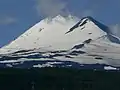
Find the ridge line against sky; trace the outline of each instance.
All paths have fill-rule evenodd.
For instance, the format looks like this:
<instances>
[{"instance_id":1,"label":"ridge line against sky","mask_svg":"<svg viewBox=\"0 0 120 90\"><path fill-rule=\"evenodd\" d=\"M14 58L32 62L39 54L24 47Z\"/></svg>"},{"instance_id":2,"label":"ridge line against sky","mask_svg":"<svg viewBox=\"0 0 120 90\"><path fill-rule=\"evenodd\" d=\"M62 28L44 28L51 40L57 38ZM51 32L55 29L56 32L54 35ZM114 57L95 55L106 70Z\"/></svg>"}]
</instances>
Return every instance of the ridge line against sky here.
<instances>
[{"instance_id":1,"label":"ridge line against sky","mask_svg":"<svg viewBox=\"0 0 120 90\"><path fill-rule=\"evenodd\" d=\"M114 33L118 36L120 36L120 11L119 13L120 5L120 0L81 0L18 0L20 1L12 0L0 0L0 47L8 43L13 40L32 26L37 22L38 22L42 19L48 16L55 16L59 14L65 15L70 14L80 17L80 18L84 16L92 16L97 20L107 25L108 25L113 29L113 33ZM109 25L114 25L112 26Z\"/></svg>"}]
</instances>

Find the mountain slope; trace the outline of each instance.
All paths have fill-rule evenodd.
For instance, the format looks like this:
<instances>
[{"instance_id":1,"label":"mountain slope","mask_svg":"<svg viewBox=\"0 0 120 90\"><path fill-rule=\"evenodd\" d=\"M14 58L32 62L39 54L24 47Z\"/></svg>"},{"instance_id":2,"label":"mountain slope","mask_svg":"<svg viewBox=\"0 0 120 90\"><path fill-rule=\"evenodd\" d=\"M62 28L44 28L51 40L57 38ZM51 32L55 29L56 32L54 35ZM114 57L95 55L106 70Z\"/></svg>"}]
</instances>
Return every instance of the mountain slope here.
<instances>
[{"instance_id":1,"label":"mountain slope","mask_svg":"<svg viewBox=\"0 0 120 90\"><path fill-rule=\"evenodd\" d=\"M19 50L24 49L22 50L27 49L41 48L54 49L69 49L77 43L81 43L88 39L90 39L94 40L101 37L105 35L107 35L107 33L105 32L96 25L90 17L87 17L83 19L74 26L73 25L78 22L75 20L69 17L70 18L65 18L61 16L56 16L56 17L52 19L50 18L45 19L38 23L34 26L28 30L22 35L16 39L17 40L11 42L11 43L4 47L2 48L9 49L7 50L12 49ZM77 28L74 28L75 27Z\"/></svg>"},{"instance_id":2,"label":"mountain slope","mask_svg":"<svg viewBox=\"0 0 120 90\"><path fill-rule=\"evenodd\" d=\"M120 56L119 57L120 51L120 47L119 42L120 44L120 39L109 32L109 28L106 26L100 23L91 17L90 16L82 18L79 22L78 18L71 16L67 17L63 17L59 15L54 18L47 18L41 21L32 27L16 39L9 44L5 46L0 49L0 57L1 62L0 63L6 63L21 62L35 60L33 61L44 60L51 60L66 61L70 61L77 62L83 64L104 64L116 66L120 66L120 60L119 62Z\"/></svg>"}]
</instances>

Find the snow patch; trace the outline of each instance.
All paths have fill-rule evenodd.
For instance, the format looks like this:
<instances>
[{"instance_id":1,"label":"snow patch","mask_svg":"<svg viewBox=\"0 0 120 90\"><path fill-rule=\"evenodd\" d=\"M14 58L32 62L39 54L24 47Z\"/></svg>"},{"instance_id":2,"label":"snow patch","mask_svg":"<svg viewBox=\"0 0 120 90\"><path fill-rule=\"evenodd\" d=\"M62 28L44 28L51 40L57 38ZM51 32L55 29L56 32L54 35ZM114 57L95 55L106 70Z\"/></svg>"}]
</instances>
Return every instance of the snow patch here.
<instances>
[{"instance_id":1,"label":"snow patch","mask_svg":"<svg viewBox=\"0 0 120 90\"><path fill-rule=\"evenodd\" d=\"M51 67L53 67L53 65L46 63L47 64L43 64L33 65L33 67L38 68Z\"/></svg>"},{"instance_id":2,"label":"snow patch","mask_svg":"<svg viewBox=\"0 0 120 90\"><path fill-rule=\"evenodd\" d=\"M119 70L117 68L110 66L105 66L104 69L107 70Z\"/></svg>"}]
</instances>

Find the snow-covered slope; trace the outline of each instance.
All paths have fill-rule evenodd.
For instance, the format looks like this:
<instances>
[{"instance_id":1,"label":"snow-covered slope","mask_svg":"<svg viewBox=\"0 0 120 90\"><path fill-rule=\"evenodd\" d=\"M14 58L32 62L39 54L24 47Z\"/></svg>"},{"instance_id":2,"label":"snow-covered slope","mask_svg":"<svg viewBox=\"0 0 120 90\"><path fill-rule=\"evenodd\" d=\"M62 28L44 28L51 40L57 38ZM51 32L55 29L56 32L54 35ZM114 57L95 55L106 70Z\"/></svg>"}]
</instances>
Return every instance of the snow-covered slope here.
<instances>
[{"instance_id":1,"label":"snow-covered slope","mask_svg":"<svg viewBox=\"0 0 120 90\"><path fill-rule=\"evenodd\" d=\"M94 40L99 38L105 35L107 35L107 33L102 30L94 23L90 17L87 17L81 20L80 22L72 17L70 17L66 18L59 15L54 18L47 18L38 23L28 30L26 32L6 46L2 48L2 50L4 49L6 53L6 50L11 51L18 50L22 50L38 48L44 48L48 50L49 49L54 50L63 49L69 49L73 46L78 43L81 43L88 39L90 39Z\"/></svg>"},{"instance_id":2,"label":"snow-covered slope","mask_svg":"<svg viewBox=\"0 0 120 90\"><path fill-rule=\"evenodd\" d=\"M69 16L68 18L65 18L59 15L54 18L47 18L41 21L28 30L14 41L11 42L11 43L1 49L5 49L5 53L7 49L8 51L12 49L13 52L13 50L30 49L38 48L53 49L60 49L64 48L62 49L70 48L71 46L71 44L73 44L79 40L77 39L75 34L71 36L72 35L65 35L65 33L78 21ZM76 38L72 40L69 39L72 38Z\"/></svg>"},{"instance_id":3,"label":"snow-covered slope","mask_svg":"<svg viewBox=\"0 0 120 90\"><path fill-rule=\"evenodd\" d=\"M59 15L53 18L47 18L41 21L32 27L16 39L9 44L5 46L0 49L0 56L2 61L0 63L4 63L9 61L14 62L34 60L52 60L71 61L76 62L84 64L98 64L96 63L102 64L106 64L116 66L120 66L120 55L119 57L120 51L120 39L109 32L109 28L106 26L100 23L91 17L85 17L80 20L77 18L72 16L64 17L63 17Z\"/></svg>"}]
</instances>

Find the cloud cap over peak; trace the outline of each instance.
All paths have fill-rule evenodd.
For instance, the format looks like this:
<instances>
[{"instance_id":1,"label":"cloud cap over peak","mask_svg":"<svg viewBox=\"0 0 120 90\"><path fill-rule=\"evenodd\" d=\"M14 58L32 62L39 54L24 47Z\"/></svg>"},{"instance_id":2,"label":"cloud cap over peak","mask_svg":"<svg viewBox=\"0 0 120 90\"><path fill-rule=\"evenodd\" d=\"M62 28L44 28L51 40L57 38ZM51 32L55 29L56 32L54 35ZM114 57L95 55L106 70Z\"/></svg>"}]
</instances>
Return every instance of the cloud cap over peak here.
<instances>
[{"instance_id":1,"label":"cloud cap over peak","mask_svg":"<svg viewBox=\"0 0 120 90\"><path fill-rule=\"evenodd\" d=\"M67 8L67 3L65 1L61 0L36 0L37 4L36 2L36 9L38 13L38 15L40 15L44 17L53 16L55 16L59 14L64 15L68 14L69 12Z\"/></svg>"}]
</instances>

